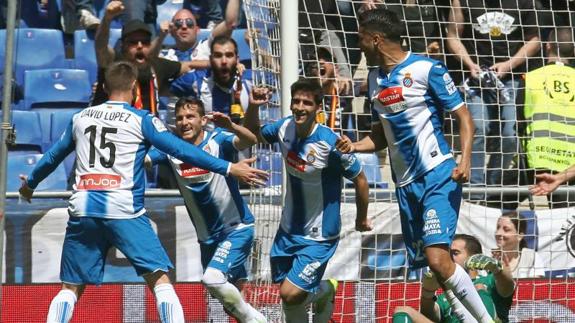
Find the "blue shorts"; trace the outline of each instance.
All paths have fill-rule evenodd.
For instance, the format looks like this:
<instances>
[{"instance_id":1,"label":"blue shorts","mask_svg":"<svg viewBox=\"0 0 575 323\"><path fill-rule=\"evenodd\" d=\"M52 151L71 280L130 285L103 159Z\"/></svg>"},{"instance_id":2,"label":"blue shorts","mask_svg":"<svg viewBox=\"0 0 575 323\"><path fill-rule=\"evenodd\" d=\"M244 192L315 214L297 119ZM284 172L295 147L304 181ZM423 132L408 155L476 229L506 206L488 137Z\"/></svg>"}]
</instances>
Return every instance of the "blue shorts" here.
<instances>
[{"instance_id":1,"label":"blue shorts","mask_svg":"<svg viewBox=\"0 0 575 323\"><path fill-rule=\"evenodd\" d=\"M104 273L105 261L109 248L114 246L124 254L134 267L138 275L159 271L168 272L173 266L151 225L146 214L132 219L108 219L88 217L69 217L62 253L60 278L62 282L74 284L101 284Z\"/></svg>"},{"instance_id":2,"label":"blue shorts","mask_svg":"<svg viewBox=\"0 0 575 323\"><path fill-rule=\"evenodd\" d=\"M450 178L453 170L456 166L455 162L451 159L445 161L414 181L402 187L397 187L396 192L400 212L403 237L408 253L411 268L419 268L427 266L427 261L423 249L431 245L444 244L450 245L456 230L462 193L462 186Z\"/></svg>"},{"instance_id":3,"label":"blue shorts","mask_svg":"<svg viewBox=\"0 0 575 323\"><path fill-rule=\"evenodd\" d=\"M280 229L277 233L270 253L271 269L272 279L274 283L280 283L286 278L293 284L305 291L310 292L314 292L318 288L321 281L329 260L335 252L340 239L336 239L325 241L316 241L304 238L300 236L289 235Z\"/></svg>"},{"instance_id":4,"label":"blue shorts","mask_svg":"<svg viewBox=\"0 0 575 323\"><path fill-rule=\"evenodd\" d=\"M254 238L254 226L252 225L241 229L232 231L227 235L223 241L206 244L200 243L201 258L202 266L204 270L208 267L216 269L227 275L228 279L232 284L241 279L247 278L246 261L251 251Z\"/></svg>"}]
</instances>

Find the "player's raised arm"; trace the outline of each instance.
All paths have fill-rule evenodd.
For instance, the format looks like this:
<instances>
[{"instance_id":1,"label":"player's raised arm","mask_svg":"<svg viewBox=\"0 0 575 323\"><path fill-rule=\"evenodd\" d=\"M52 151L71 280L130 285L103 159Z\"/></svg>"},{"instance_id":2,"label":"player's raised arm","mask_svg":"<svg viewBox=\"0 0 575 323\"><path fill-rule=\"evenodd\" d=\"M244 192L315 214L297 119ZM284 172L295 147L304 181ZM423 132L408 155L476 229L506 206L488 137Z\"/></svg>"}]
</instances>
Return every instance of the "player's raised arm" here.
<instances>
[{"instance_id":1,"label":"player's raised arm","mask_svg":"<svg viewBox=\"0 0 575 323\"><path fill-rule=\"evenodd\" d=\"M242 150L251 147L257 143L257 139L255 135L246 128L231 121L230 117L224 113L218 112L214 112L208 116L217 127L220 127L228 130L236 135L233 142L234 145L237 150Z\"/></svg>"},{"instance_id":2,"label":"player's raised arm","mask_svg":"<svg viewBox=\"0 0 575 323\"><path fill-rule=\"evenodd\" d=\"M259 107L264 104L268 103L270 94L268 89L264 87L253 87L250 93L249 104L248 108L245 114L244 125L248 130L254 134L259 142L266 142L261 133L261 127L259 117Z\"/></svg>"}]
</instances>

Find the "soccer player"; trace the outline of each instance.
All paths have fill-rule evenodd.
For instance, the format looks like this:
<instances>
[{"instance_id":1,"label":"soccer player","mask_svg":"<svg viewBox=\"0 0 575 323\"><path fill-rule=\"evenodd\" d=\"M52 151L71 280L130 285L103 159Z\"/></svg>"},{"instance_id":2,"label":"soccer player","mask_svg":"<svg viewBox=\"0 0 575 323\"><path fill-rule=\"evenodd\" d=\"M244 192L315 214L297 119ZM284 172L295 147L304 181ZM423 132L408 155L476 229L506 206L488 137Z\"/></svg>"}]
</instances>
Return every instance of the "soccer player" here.
<instances>
[{"instance_id":1,"label":"soccer player","mask_svg":"<svg viewBox=\"0 0 575 323\"><path fill-rule=\"evenodd\" d=\"M482 254L482 246L476 237L464 234L456 234L450 247L453 260L458 264L466 268L469 274L473 278L473 282L481 297L484 304L493 318L503 322L509 322L508 314L513 300L515 284L508 264L501 264L498 260ZM429 272L424 275L421 291L420 309L421 313L410 307L402 306L395 309L393 323L428 322L465 322L465 319L472 320L467 311L462 318L458 318L458 313L454 312L449 303L445 293L435 297L436 290L440 288L433 273ZM477 270L486 270L490 273L485 276L479 276Z\"/></svg>"},{"instance_id":2,"label":"soccer player","mask_svg":"<svg viewBox=\"0 0 575 323\"><path fill-rule=\"evenodd\" d=\"M157 150L151 150L148 155L152 163L168 162L174 171L179 189L183 197L189 215L196 229L200 246L202 266L204 270L202 281L210 293L221 302L225 309L241 322L266 322L265 317L244 301L240 292L234 284L247 277L245 263L251 250L254 236L254 217L240 194L237 181L181 161ZM215 157L232 161L239 150L248 148L257 142L257 138L249 130L232 122L229 116L215 111L209 118L205 113L203 102L194 98L182 98L175 104L175 127L178 136ZM219 127L211 131L203 130L210 118Z\"/></svg>"},{"instance_id":3,"label":"soccer player","mask_svg":"<svg viewBox=\"0 0 575 323\"><path fill-rule=\"evenodd\" d=\"M245 117L245 126L255 134L260 142L279 144L287 173L285 201L279 227L270 253L272 277L273 283L281 283L280 292L286 322L302 323L308 320L306 305L314 302L314 322L328 322L333 313L333 302L338 282L332 279L321 281L327 265L337 247L341 227L340 210L343 176L353 181L355 188L355 197L357 210L355 230L362 231L372 230L367 216L368 200L368 184L359 162L353 154L343 154L335 149L337 135L329 128L316 123L316 114L321 108L323 95L319 82L310 80L300 80L291 85L291 111L293 115L260 127L259 114L259 105L264 104L267 90L260 88L251 91L252 100Z\"/></svg>"},{"instance_id":4,"label":"soccer player","mask_svg":"<svg viewBox=\"0 0 575 323\"><path fill-rule=\"evenodd\" d=\"M166 273L173 267L150 223L144 207L145 180L143 166L146 153L152 144L159 149L186 162L222 175L231 175L241 180L258 184L263 183L267 177L265 172L248 167L253 159L234 164L211 156L195 146L185 142L168 131L160 120L147 112L130 106L128 102L132 102L138 71L132 63L122 61L111 64L107 69L105 86L110 98L106 103L84 109L75 115L60 139L43 157L28 177L20 175L23 182L19 192L25 200L30 201L33 191L42 180L49 175L68 154L75 150L77 155L75 173L76 181L68 209L70 215L62 253L60 278L62 282L62 289L51 302L47 322L67 322L71 319L74 306L87 284L98 284L102 282L106 253L113 245L124 254L144 279L156 298L158 312L162 322L184 322L182 307Z\"/></svg>"},{"instance_id":5,"label":"soccer player","mask_svg":"<svg viewBox=\"0 0 575 323\"><path fill-rule=\"evenodd\" d=\"M359 45L366 57L368 66L379 66L370 72L368 81L369 93L372 106L372 132L359 142L353 143L344 136L338 143L338 148L344 153L376 151L388 147L400 210L403 237L407 248L411 267L418 268L428 265L443 286L455 295L479 322L490 322L491 319L465 270L454 263L450 256L449 246L456 229L462 190L461 184L469 179L471 144L474 128L470 115L443 63L401 50L402 23L394 13L385 9L363 11L359 20ZM462 156L458 166L454 160L451 150L442 133L442 119L441 114L444 110L450 112L459 123Z\"/></svg>"}]
</instances>

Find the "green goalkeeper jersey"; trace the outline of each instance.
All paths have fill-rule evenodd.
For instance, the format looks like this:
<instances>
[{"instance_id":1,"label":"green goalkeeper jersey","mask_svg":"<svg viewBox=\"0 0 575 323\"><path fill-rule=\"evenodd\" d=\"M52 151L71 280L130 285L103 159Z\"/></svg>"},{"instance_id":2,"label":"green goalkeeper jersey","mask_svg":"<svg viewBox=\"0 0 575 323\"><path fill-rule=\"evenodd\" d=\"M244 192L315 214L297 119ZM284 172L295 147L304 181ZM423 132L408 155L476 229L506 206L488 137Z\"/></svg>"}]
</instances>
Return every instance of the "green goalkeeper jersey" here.
<instances>
[{"instance_id":1,"label":"green goalkeeper jersey","mask_svg":"<svg viewBox=\"0 0 575 323\"><path fill-rule=\"evenodd\" d=\"M479 277L473 280L474 284L483 284L487 289L480 289L478 292L491 317L497 322L509 322L508 315L513 299L513 294L507 297L500 296L495 285L495 277L491 273L486 276ZM451 311L451 307L444 294L438 296L436 303L439 305L441 316L441 323L458 323L461 321L453 315Z\"/></svg>"}]
</instances>

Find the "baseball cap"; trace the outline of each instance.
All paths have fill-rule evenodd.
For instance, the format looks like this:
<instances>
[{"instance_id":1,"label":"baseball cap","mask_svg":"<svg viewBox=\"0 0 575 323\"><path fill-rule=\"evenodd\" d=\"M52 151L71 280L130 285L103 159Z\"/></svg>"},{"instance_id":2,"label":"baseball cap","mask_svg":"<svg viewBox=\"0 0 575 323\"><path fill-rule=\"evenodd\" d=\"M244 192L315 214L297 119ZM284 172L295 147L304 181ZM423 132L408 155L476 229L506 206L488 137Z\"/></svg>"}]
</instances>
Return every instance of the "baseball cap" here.
<instances>
[{"instance_id":1,"label":"baseball cap","mask_svg":"<svg viewBox=\"0 0 575 323\"><path fill-rule=\"evenodd\" d=\"M136 31L143 31L147 33L151 36L152 34L150 30L149 26L142 21L138 19L133 19L128 22L124 25L122 29L121 38L124 39L127 35Z\"/></svg>"}]
</instances>

